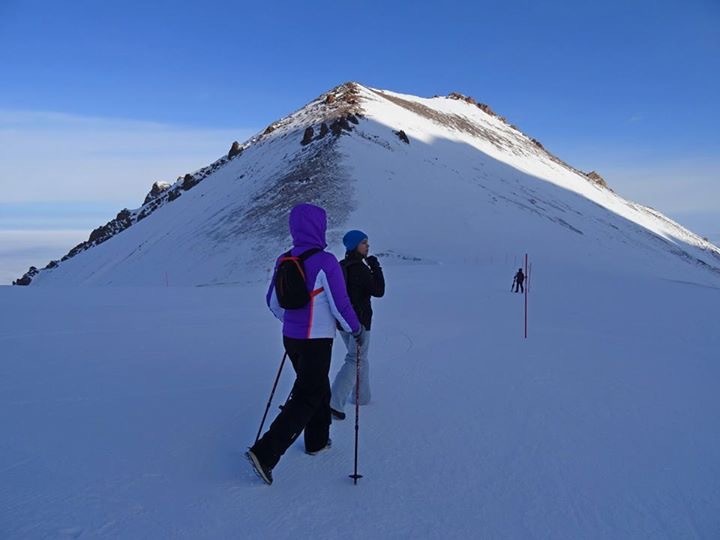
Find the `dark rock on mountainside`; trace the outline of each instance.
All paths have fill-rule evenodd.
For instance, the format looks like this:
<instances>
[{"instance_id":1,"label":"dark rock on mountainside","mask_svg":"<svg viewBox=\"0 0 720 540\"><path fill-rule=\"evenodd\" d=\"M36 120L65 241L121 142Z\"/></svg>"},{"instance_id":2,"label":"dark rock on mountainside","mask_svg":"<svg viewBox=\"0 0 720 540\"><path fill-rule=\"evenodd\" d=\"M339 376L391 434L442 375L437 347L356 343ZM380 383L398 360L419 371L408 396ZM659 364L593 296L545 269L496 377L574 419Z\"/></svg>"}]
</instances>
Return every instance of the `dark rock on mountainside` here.
<instances>
[{"instance_id":1,"label":"dark rock on mountainside","mask_svg":"<svg viewBox=\"0 0 720 540\"><path fill-rule=\"evenodd\" d=\"M489 105L476 101L473 97L467 96L458 92L453 92L447 95L448 98L463 101L476 106L484 112L494 117L498 117L498 115L493 111Z\"/></svg>"},{"instance_id":2,"label":"dark rock on mountainside","mask_svg":"<svg viewBox=\"0 0 720 540\"><path fill-rule=\"evenodd\" d=\"M411 144L408 137L404 131L405 130L400 130L398 131L394 131L395 135L397 135L399 139L403 142L407 144Z\"/></svg>"},{"instance_id":3,"label":"dark rock on mountainside","mask_svg":"<svg viewBox=\"0 0 720 540\"><path fill-rule=\"evenodd\" d=\"M154 182L150 191L145 198L143 204L146 204L151 201L157 198L161 194L165 191L170 188L169 184L162 182Z\"/></svg>"},{"instance_id":4,"label":"dark rock on mountainside","mask_svg":"<svg viewBox=\"0 0 720 540\"><path fill-rule=\"evenodd\" d=\"M27 272L20 278L12 282L13 285L26 286L32 282L32 278L36 276L38 272L38 270L35 266L31 266Z\"/></svg>"},{"instance_id":5,"label":"dark rock on mountainside","mask_svg":"<svg viewBox=\"0 0 720 540\"><path fill-rule=\"evenodd\" d=\"M585 173L585 176L594 183L603 187L608 187L607 183L604 178L595 171L592 171L588 173Z\"/></svg>"},{"instance_id":6,"label":"dark rock on mountainside","mask_svg":"<svg viewBox=\"0 0 720 540\"><path fill-rule=\"evenodd\" d=\"M243 150L238 141L234 141L232 144L230 149L228 153L228 159L232 159L236 156L241 155Z\"/></svg>"},{"instance_id":7,"label":"dark rock on mountainside","mask_svg":"<svg viewBox=\"0 0 720 540\"><path fill-rule=\"evenodd\" d=\"M188 173L183 178L182 189L186 191L190 190L190 189L196 185L197 185L198 181L193 175Z\"/></svg>"},{"instance_id":8,"label":"dark rock on mountainside","mask_svg":"<svg viewBox=\"0 0 720 540\"><path fill-rule=\"evenodd\" d=\"M311 143L314 135L314 129L311 127L307 127L304 132L303 138L301 141L301 145L305 146Z\"/></svg>"},{"instance_id":9,"label":"dark rock on mountainside","mask_svg":"<svg viewBox=\"0 0 720 540\"><path fill-rule=\"evenodd\" d=\"M337 119L330 125L330 129L334 136L338 136L344 131L348 131L348 132L352 130L350 123L346 117L342 117Z\"/></svg>"}]
</instances>

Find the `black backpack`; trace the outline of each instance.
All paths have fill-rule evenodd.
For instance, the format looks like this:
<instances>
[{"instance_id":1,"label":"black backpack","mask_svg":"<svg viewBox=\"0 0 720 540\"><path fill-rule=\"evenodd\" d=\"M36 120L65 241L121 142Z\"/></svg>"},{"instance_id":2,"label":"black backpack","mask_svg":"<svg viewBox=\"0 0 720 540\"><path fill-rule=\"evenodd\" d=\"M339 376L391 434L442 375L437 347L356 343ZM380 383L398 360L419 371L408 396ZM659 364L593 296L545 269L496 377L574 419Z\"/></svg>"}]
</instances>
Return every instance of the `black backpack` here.
<instances>
[{"instance_id":1,"label":"black backpack","mask_svg":"<svg viewBox=\"0 0 720 540\"><path fill-rule=\"evenodd\" d=\"M279 304L284 309L297 309L305 307L310 301L310 295L307 289L306 278L304 268L304 260L323 250L318 248L314 248L304 252L298 256L293 256L290 250L280 258L274 281L275 290Z\"/></svg>"}]
</instances>

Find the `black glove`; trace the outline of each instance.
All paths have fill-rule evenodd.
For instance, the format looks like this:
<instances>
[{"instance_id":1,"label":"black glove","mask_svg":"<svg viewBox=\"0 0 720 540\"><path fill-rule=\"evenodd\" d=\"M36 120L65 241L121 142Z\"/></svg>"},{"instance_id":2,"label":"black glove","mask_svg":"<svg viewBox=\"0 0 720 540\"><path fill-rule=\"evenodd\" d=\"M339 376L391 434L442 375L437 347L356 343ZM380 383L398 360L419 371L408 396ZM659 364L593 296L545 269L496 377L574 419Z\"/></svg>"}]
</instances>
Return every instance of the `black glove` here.
<instances>
[{"instance_id":1,"label":"black glove","mask_svg":"<svg viewBox=\"0 0 720 540\"><path fill-rule=\"evenodd\" d=\"M371 269L378 268L380 267L380 264L376 256L368 256L366 259L367 264L369 265Z\"/></svg>"},{"instance_id":2,"label":"black glove","mask_svg":"<svg viewBox=\"0 0 720 540\"><path fill-rule=\"evenodd\" d=\"M352 334L352 335L356 341L357 344L362 346L365 336L365 332L366 332L362 324L361 323L359 330L356 332Z\"/></svg>"}]
</instances>

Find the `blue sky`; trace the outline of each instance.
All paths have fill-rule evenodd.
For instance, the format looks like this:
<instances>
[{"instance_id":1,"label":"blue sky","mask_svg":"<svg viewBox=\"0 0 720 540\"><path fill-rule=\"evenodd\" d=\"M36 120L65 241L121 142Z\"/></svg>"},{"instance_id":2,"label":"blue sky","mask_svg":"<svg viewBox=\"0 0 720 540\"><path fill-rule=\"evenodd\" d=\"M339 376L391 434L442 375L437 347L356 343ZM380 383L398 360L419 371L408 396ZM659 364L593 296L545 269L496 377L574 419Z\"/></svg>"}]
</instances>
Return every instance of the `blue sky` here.
<instances>
[{"instance_id":1,"label":"blue sky","mask_svg":"<svg viewBox=\"0 0 720 540\"><path fill-rule=\"evenodd\" d=\"M565 160L585 170L597 169L619 193L664 211L699 232L720 240L720 2L716 0L553 1L395 2L136 2L0 0L0 231L58 229L78 231L78 239L124 206L136 207L154 179L170 180L219 156L234 139L241 139L343 81L354 80L377 87L427 96L458 90L488 104Z\"/></svg>"}]
</instances>

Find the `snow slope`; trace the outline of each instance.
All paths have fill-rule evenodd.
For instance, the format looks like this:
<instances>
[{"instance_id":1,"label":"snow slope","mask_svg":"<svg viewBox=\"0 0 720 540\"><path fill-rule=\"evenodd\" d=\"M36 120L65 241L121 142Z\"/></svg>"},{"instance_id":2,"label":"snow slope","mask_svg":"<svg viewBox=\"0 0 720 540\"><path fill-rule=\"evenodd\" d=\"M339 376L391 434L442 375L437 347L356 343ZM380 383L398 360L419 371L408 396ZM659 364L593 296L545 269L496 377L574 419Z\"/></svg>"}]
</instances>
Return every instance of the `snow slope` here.
<instances>
[{"instance_id":1,"label":"snow slope","mask_svg":"<svg viewBox=\"0 0 720 540\"><path fill-rule=\"evenodd\" d=\"M199 173L161 190L142 208L130 211L74 256L34 276L30 287L0 287L0 538L492 538L715 538L720 536L720 408L717 315L720 287L720 251L653 210L628 202L556 158L486 109L462 98L420 98L345 84L277 123ZM353 422L334 423L332 451L310 458L296 444L276 468L274 486L260 485L241 455L254 438L282 352L279 325L263 305L267 273L274 256L288 245L287 210L298 201L318 202L330 210L330 248L339 251L341 234L350 226L365 229L387 272L388 293L377 305L371 354L373 402L361 411L361 485L351 486ZM522 339L522 298L508 290L525 251L531 255L530 338ZM285 398L292 380L285 372L276 402ZM337 370L344 351L338 341L332 370Z\"/></svg>"},{"instance_id":2,"label":"snow slope","mask_svg":"<svg viewBox=\"0 0 720 540\"><path fill-rule=\"evenodd\" d=\"M388 295L376 304L372 357L373 403L361 409L360 484L352 486L353 420L332 424L333 449L316 457L304 455L301 439L275 468L275 484L265 487L250 470L242 454L254 437L282 354L279 323L263 308L263 286L100 288L1 287L0 344L0 536L4 538L569 538L717 538L720 533L720 407L717 318L720 288L607 272L585 273L579 281L568 269L535 265L531 285L529 339L522 339L522 298L509 292L514 255L481 267L387 264ZM285 372L277 393L276 404L286 397L292 378ZM332 373L340 367L344 345L336 341Z\"/></svg>"},{"instance_id":3,"label":"snow slope","mask_svg":"<svg viewBox=\"0 0 720 540\"><path fill-rule=\"evenodd\" d=\"M231 159L223 158L190 176L189 189L182 191L183 179L138 210L129 211L108 229L121 230L99 243L92 242L55 268L39 271L32 284L197 285L253 282L266 277L268 262L289 243L286 224L287 211L296 202L317 202L330 210L330 243L337 243L347 227L367 228L386 258L434 263L470 262L488 259L512 246L529 252L547 264L614 267L629 273L644 274L650 265L656 275L675 278L691 276L703 282L720 277L720 250L659 213L625 200L548 153L537 143L482 106L461 97L418 98L348 83L327 93L240 146L242 152ZM408 138L406 144L398 135L401 129ZM174 191L178 198L167 200Z\"/></svg>"}]
</instances>

